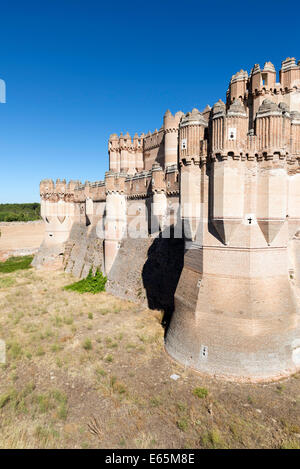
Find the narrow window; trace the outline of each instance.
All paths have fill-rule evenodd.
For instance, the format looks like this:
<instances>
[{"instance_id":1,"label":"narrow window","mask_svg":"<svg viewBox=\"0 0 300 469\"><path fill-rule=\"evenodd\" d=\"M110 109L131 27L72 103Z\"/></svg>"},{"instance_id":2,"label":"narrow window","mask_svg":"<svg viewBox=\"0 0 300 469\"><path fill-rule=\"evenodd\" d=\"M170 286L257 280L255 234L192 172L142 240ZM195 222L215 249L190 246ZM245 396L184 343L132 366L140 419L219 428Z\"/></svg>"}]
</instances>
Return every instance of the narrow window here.
<instances>
[{"instance_id":1,"label":"narrow window","mask_svg":"<svg viewBox=\"0 0 300 469\"><path fill-rule=\"evenodd\" d=\"M229 128L228 131L228 140L236 140L236 128Z\"/></svg>"}]
</instances>

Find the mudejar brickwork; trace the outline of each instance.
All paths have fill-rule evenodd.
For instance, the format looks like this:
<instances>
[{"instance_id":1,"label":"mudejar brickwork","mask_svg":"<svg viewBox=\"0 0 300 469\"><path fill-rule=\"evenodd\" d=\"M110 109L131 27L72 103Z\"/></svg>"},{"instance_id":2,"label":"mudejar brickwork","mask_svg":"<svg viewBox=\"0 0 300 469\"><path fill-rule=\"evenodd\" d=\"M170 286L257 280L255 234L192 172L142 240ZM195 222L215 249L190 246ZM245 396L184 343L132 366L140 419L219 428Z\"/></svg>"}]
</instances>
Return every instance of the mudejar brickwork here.
<instances>
[{"instance_id":1,"label":"mudejar brickwork","mask_svg":"<svg viewBox=\"0 0 300 469\"><path fill-rule=\"evenodd\" d=\"M300 118L300 63L293 58L284 59L278 78L273 64L267 61L262 69L257 63L249 74L242 70L231 77L225 103L221 100L201 112L197 109L187 112L165 113L162 128L146 135L112 134L109 139L109 168L104 181L89 183L43 180L40 185L42 213L46 226L46 237L34 262L37 267L62 262L66 270L80 277L99 266L108 277L108 289L116 294L166 310L170 321L165 338L165 347L169 355L181 363L198 371L238 380L260 381L279 378L295 372L300 366L300 325L298 287L300 283Z\"/></svg>"}]
</instances>

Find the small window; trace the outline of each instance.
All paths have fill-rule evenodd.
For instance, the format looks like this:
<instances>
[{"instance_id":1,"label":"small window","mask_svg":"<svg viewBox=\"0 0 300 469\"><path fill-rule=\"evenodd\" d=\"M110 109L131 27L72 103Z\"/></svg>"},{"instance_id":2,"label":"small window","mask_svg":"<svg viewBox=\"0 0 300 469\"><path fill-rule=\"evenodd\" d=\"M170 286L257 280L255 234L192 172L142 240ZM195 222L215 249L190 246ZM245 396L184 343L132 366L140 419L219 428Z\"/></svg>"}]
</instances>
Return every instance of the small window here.
<instances>
[{"instance_id":1,"label":"small window","mask_svg":"<svg viewBox=\"0 0 300 469\"><path fill-rule=\"evenodd\" d=\"M138 146L141 146L141 140L139 138L138 142Z\"/></svg>"},{"instance_id":2,"label":"small window","mask_svg":"<svg viewBox=\"0 0 300 469\"><path fill-rule=\"evenodd\" d=\"M228 131L228 140L232 141L235 140L236 140L236 128L229 128Z\"/></svg>"},{"instance_id":3,"label":"small window","mask_svg":"<svg viewBox=\"0 0 300 469\"><path fill-rule=\"evenodd\" d=\"M185 137L183 140L182 138L181 144L181 148L182 150L186 150L187 148L187 140Z\"/></svg>"},{"instance_id":4,"label":"small window","mask_svg":"<svg viewBox=\"0 0 300 469\"><path fill-rule=\"evenodd\" d=\"M205 360L208 358L208 346L204 345L201 345L200 355L200 359Z\"/></svg>"}]
</instances>

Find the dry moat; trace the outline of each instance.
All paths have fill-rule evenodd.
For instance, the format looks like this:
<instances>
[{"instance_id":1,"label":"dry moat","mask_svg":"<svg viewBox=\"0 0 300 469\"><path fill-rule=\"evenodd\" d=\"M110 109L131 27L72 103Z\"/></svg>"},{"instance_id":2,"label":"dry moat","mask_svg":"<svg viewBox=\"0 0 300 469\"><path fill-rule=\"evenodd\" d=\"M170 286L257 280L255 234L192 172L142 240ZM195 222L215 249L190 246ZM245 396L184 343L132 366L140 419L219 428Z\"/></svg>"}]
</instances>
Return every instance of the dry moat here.
<instances>
[{"instance_id":1,"label":"dry moat","mask_svg":"<svg viewBox=\"0 0 300 469\"><path fill-rule=\"evenodd\" d=\"M96 295L65 291L61 288L73 281L71 276L61 272L44 272L31 269L8 274L0 274L0 331L8 346L6 365L1 365L0 396L0 448L236 448L300 448L300 373L278 383L254 385L224 382L201 376L171 361L164 351L164 331L161 325L161 312L144 309L134 303L123 301L104 292ZM180 376L176 381L170 377L174 374Z\"/></svg>"}]
</instances>

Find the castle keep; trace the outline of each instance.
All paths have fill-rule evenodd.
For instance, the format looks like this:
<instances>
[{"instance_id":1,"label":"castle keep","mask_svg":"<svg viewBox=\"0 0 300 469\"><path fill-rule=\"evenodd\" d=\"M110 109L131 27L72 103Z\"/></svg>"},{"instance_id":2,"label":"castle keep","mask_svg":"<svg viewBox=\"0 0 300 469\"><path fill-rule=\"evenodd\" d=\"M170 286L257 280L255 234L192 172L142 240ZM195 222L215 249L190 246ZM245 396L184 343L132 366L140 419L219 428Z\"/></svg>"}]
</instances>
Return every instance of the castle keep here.
<instances>
[{"instance_id":1,"label":"castle keep","mask_svg":"<svg viewBox=\"0 0 300 469\"><path fill-rule=\"evenodd\" d=\"M220 100L211 108L207 106L201 113L197 108L187 113L166 111L161 128L145 135L113 134L109 140L109 168L104 181L86 183L44 180L40 184L42 215L46 225L46 237L34 261L36 266L62 261L66 270L80 277L87 275L89 269L99 266L108 277L108 289L118 295L147 303L152 307L165 309L170 320L165 339L166 352L177 361L196 370L232 379L257 381L280 378L300 369L300 321L297 292L300 285L300 148L300 63L289 57L282 62L278 83L273 63L266 62L263 68L256 64L249 74L242 70L231 77L225 103Z\"/></svg>"}]
</instances>

